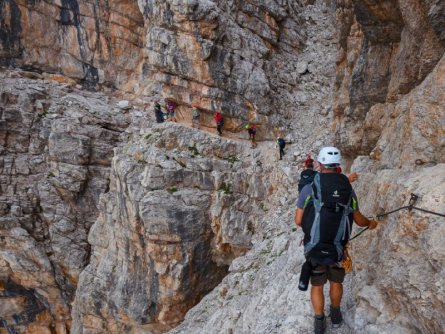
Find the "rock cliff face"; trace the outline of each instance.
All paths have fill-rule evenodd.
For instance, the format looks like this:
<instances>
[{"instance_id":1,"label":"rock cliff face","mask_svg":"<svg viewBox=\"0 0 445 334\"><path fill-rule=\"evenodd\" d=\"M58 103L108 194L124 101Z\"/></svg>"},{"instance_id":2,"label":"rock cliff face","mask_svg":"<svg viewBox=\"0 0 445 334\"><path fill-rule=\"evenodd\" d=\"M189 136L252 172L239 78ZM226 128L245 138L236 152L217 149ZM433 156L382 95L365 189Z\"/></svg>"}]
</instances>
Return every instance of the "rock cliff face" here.
<instances>
[{"instance_id":1,"label":"rock cliff face","mask_svg":"<svg viewBox=\"0 0 445 334\"><path fill-rule=\"evenodd\" d=\"M444 126L443 97L444 88L443 27L439 23L444 17L443 4L407 2L383 2L379 4L363 1L347 2L338 3L336 14L339 30L339 49L333 107L336 142L352 163L352 170L359 172L361 178L354 186L359 196L361 211L369 215L377 214L406 205L412 192L420 196L417 206L443 213L444 193ZM376 232L369 232L352 243L352 254L354 261L354 273L347 278L343 305L346 323L342 332L367 333L440 333L445 330L445 324L440 314L444 312L444 295L442 290L445 253L440 241L444 218L416 211L403 211L381 219L383 223ZM187 314L184 322L171 333L251 333L281 333L310 332L312 325L309 298L297 292L298 269L302 262L301 250L297 247L300 236L289 233L289 227L284 224L279 230L265 235L265 241L256 244L246 256L235 260L229 269L230 273L216 289ZM292 213L284 211L281 221L292 221ZM270 219L271 225L280 226L280 222Z\"/></svg>"},{"instance_id":2,"label":"rock cliff face","mask_svg":"<svg viewBox=\"0 0 445 334\"><path fill-rule=\"evenodd\" d=\"M60 81L69 81L70 78L89 88L110 87L131 91L131 78L142 57L143 37L143 19L136 2L118 1L87 1L67 0L55 1L25 0L1 0L0 5L0 63L43 72Z\"/></svg>"},{"instance_id":3,"label":"rock cliff face","mask_svg":"<svg viewBox=\"0 0 445 334\"><path fill-rule=\"evenodd\" d=\"M444 178L445 6L441 1L293 1L191 1L87 2L67 1L57 2L0 0L0 57L2 64L29 70L2 70L0 87L0 333L163 333L305 333L313 330L309 296L297 290L299 270L302 263L301 232L292 225L300 161L307 153L327 144L338 144L345 156L345 169L359 172L360 180L354 185L363 214L374 215L406 204L412 192L419 195L418 206L443 213L445 186ZM385 218L376 231L365 233L351 244L355 271L346 278L343 305L346 320L341 333L440 333L445 331L443 218L416 211L401 211ZM124 112L115 107L115 99L102 93L83 92L77 82L85 88L125 94L137 105L164 98L175 102L177 123L154 124L154 117L137 108ZM259 144L252 150L244 128L247 120L257 124ZM279 163L273 141L280 134L288 141L286 158ZM212 112L221 111L225 119L223 138L214 135ZM189 127L192 105L201 108L201 131Z\"/></svg>"},{"instance_id":4,"label":"rock cliff face","mask_svg":"<svg viewBox=\"0 0 445 334\"><path fill-rule=\"evenodd\" d=\"M90 232L89 240L93 248L91 262L82 274L76 296L73 332L121 332L130 329L140 332L154 332L177 325L182 319L186 311L221 280L233 258L242 255L251 247L253 236L261 226L265 212L272 209L264 200L283 188L280 184L282 175L275 173L266 156L259 154L252 160L251 149L243 143L211 136L174 124L165 124L137 135L140 140L133 140L131 145L117 151L114 160L109 193L101 198L101 214Z\"/></svg>"},{"instance_id":5,"label":"rock cliff face","mask_svg":"<svg viewBox=\"0 0 445 334\"><path fill-rule=\"evenodd\" d=\"M314 108L313 101L320 95L327 95L331 84L333 64L330 60L334 57L332 45L335 37L333 27L329 22L326 14L330 9L328 4L320 7L321 19L305 13L305 5L301 2L259 1L160 1L140 3L147 25L146 47L144 51L144 62L142 70L142 81L148 77L146 91L148 95L161 95L179 104L177 111L179 119L190 119L190 107L196 104L203 112L202 123L207 126L213 122L211 115L213 111L220 110L225 117L225 128L236 133L243 131L245 122L249 120L260 125L259 138L274 138L284 125L287 131L299 129L300 122L291 122L299 113L311 112ZM310 43L315 30L321 42L315 45ZM315 108L326 114L328 105L324 103ZM313 22L323 19L326 24L322 26Z\"/></svg>"},{"instance_id":6,"label":"rock cliff face","mask_svg":"<svg viewBox=\"0 0 445 334\"><path fill-rule=\"evenodd\" d=\"M70 311L75 289L79 292L74 308L74 331L88 330L107 331L132 329L161 331L178 323L190 307L219 282L232 260L249 250L264 207L269 209L283 202L259 203L282 189L271 166L260 178L253 171L275 163L276 151L267 145L253 156L245 143L223 142L203 136L199 139L212 147L212 151L203 150L202 165L195 174L190 161L190 144L181 139L183 166L172 161L166 165L173 175L171 181L158 166L144 167L146 186L139 189L137 196L131 191L126 194L126 168L134 169L132 177L140 180L144 157L153 149L135 139L118 153L109 186L108 177L112 148L118 144L120 134L133 117L116 113L105 96L71 91L77 80L88 88L112 86L128 91L169 98L177 103L177 119L188 122L191 103L196 102L203 112L202 123L204 130L211 126L211 111L222 109L225 120L225 131L232 137L245 138L244 122L248 119L257 123L259 139L283 134L299 148L289 151L289 161L302 156L309 147L326 136L328 119L292 116L295 110L313 116L328 113L327 95L334 75L334 28L319 24L329 16L329 7L321 5L300 15L304 4L253 3L249 5L203 2L195 3L158 2L140 5L147 33L142 62L138 68L133 46L123 47L113 42L111 48L122 49L123 54L100 62L104 45L95 39L103 35L114 40L120 29L132 29L139 16L118 3L106 4L113 15L126 9L133 20L122 27L105 15L97 21L95 15L106 8L99 4L51 4L40 2L33 4L2 3L3 31L8 38L2 52L3 62L35 71L19 73L38 81L13 78L3 84L4 156L26 166L32 161L30 172L21 175L3 196L5 225L2 253L5 310L1 318L5 328L19 332L71 329ZM23 219L16 217L18 192L31 203ZM139 209L139 198L145 198L144 211L121 216L122 202ZM131 132L134 136L141 129L149 134L151 125L137 117ZM178 139L166 130L160 134L172 140L160 145L161 152L171 150ZM99 211L103 212L91 232L92 258L86 236ZM202 149L194 131L179 132ZM193 232L181 227L187 216L197 225ZM31 23L45 25L45 37L30 29ZM116 235L126 234L127 241L107 234L109 224L116 227ZM248 169L227 174L224 169L234 165ZM115 186L118 190L105 195L99 210L99 195ZM173 207L150 212L168 199ZM316 136L308 136L301 128L319 128ZM135 70L131 79L118 62ZM89 266L78 286L79 273L89 261ZM39 263L38 267L18 265L26 260ZM188 192L174 192L181 187L192 188L193 183L197 187ZM5 184L11 181L9 169L5 169ZM97 68L98 78L88 70L93 66ZM20 128L17 124L26 119L28 127ZM45 80L59 81L63 84L57 87ZM135 292L127 293L134 285L141 286ZM132 273L123 281L119 273ZM86 49L84 41L96 40ZM115 274L101 280L111 269ZM129 153L134 164L125 162ZM34 166L34 154L39 165L38 171ZM315 42L323 31L322 43ZM107 244L121 246L115 251ZM72 22L66 26L60 17ZM67 32L74 37L62 39ZM60 9L60 16L50 14ZM15 159L16 150L23 155ZM263 36L268 28L271 36ZM321 50L325 57L316 57ZM50 20L38 19L46 15Z\"/></svg>"},{"instance_id":7,"label":"rock cliff face","mask_svg":"<svg viewBox=\"0 0 445 334\"><path fill-rule=\"evenodd\" d=\"M382 109L381 105L390 102L394 103L417 87L437 65L443 56L445 48L443 19L445 8L443 3L413 1L387 1L377 4L366 1L343 1L337 10L338 19L340 26L339 49L334 107L335 124L337 128L337 141L346 152L355 155L359 153L368 154L374 149L379 136L379 130L375 119L370 119L373 107ZM435 112L437 118L439 113Z\"/></svg>"},{"instance_id":8,"label":"rock cliff face","mask_svg":"<svg viewBox=\"0 0 445 334\"><path fill-rule=\"evenodd\" d=\"M116 88L137 97L149 96L150 101L161 96L177 103L177 118L190 120L191 105L199 106L203 112L202 122L205 127L213 123L211 113L219 109L225 117L225 128L235 133L242 133L246 120L253 121L261 127L258 138L274 138L280 131L299 130L298 123L291 122L296 113L311 113L315 110L327 115L329 105L326 100L314 106L319 93L328 94L333 80L333 55L334 30L332 25L316 26L317 32L325 42L318 44L308 44L308 34L313 33L312 18L303 16L305 2L290 3L271 1L139 1L109 1L83 2L67 0L62 2L5 0L1 2L0 18L1 22L0 59L2 63L42 72L49 78L69 83L74 80L91 89ZM324 12L332 10L326 4Z\"/></svg>"},{"instance_id":9,"label":"rock cliff face","mask_svg":"<svg viewBox=\"0 0 445 334\"><path fill-rule=\"evenodd\" d=\"M110 166L114 146L129 123L128 117L110 109L105 102L108 98L100 94L93 95L42 80L8 77L11 73L2 71L0 108L1 114L1 184L0 202L1 210L0 246L1 290L0 322L8 332L36 332L52 329L61 334L70 328L70 309L80 272L89 261L90 247L87 241L87 234L98 214L98 195L107 189Z\"/></svg>"},{"instance_id":10,"label":"rock cliff face","mask_svg":"<svg viewBox=\"0 0 445 334\"><path fill-rule=\"evenodd\" d=\"M358 191L366 201L361 205L365 212L378 213L406 205L412 192L420 196L417 206L443 213L445 158L444 124L445 60L444 26L445 6L443 2L396 1L378 5L365 1L358 1L353 4L345 2L338 10L345 23L340 40L340 61L337 71L337 99L333 102L338 144L352 156L363 155L355 160L352 168L362 173L362 180L357 186ZM438 237L444 228L444 218L415 211L410 213L405 211L383 218L384 224L361 245L356 244L354 250L357 260L354 293L357 297L354 326L357 331L368 332L439 333L445 331L445 322L440 315L445 309L442 285L445 254Z\"/></svg>"},{"instance_id":11,"label":"rock cliff face","mask_svg":"<svg viewBox=\"0 0 445 334\"><path fill-rule=\"evenodd\" d=\"M326 114L330 79L334 74L334 40L333 17L328 6L322 3L315 6L279 4L274 2L234 3L197 1L191 2L156 2L141 8L147 19L147 43L143 72L147 77L146 95L161 95L177 103L176 119L180 122L190 122L190 106L197 105L202 111L201 125L207 130L213 123L210 112L221 109L225 119L224 129L230 139L217 139L203 133L169 124L149 130L139 124L130 145L116 152L109 195L102 197L102 212L89 237L93 247L92 261L81 276L73 314L73 332L103 332L131 330L150 333L165 330L178 324L188 309L221 280L232 260L252 247L253 239L261 239L264 222L264 210L275 210L279 205L293 206L294 196L282 195L290 187L296 188L296 170L276 168L276 152L273 142L262 142L254 152L246 142L238 142L237 138L246 139L244 126L247 119L259 125L258 138L262 140L281 134L287 134L287 140L296 143L289 153L288 163L294 164L316 141L326 137L328 118L317 120L312 117L296 117L293 113L313 115ZM291 41L289 35L300 37Z\"/></svg>"}]
</instances>

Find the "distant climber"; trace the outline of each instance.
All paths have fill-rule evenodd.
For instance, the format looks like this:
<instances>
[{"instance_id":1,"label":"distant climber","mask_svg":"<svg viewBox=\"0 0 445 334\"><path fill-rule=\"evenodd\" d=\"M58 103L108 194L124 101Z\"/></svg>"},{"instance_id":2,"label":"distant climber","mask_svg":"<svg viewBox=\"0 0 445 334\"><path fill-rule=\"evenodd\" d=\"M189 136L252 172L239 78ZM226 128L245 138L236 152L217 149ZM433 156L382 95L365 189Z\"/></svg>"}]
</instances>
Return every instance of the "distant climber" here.
<instances>
[{"instance_id":1,"label":"distant climber","mask_svg":"<svg viewBox=\"0 0 445 334\"><path fill-rule=\"evenodd\" d=\"M255 145L255 142L256 128L253 123L248 123L246 126L246 130L247 128L249 136L249 140L251 140L252 147L256 146Z\"/></svg>"},{"instance_id":2,"label":"distant climber","mask_svg":"<svg viewBox=\"0 0 445 334\"><path fill-rule=\"evenodd\" d=\"M164 115L162 111L161 105L160 105L159 101L156 101L154 107L154 111L157 123L163 123L164 121Z\"/></svg>"},{"instance_id":3,"label":"distant climber","mask_svg":"<svg viewBox=\"0 0 445 334\"><path fill-rule=\"evenodd\" d=\"M357 197L348 179L345 175L338 172L341 161L340 151L334 147L323 147L317 158L320 165L320 173L315 174L313 183L303 187L298 199L295 220L296 225L303 227L304 237L304 250L306 261L302 268L299 286L300 290L307 290L309 277L312 285L311 292L311 301L315 315L314 320L314 333L323 334L326 326L324 311L324 301L323 286L329 279L330 287L330 316L333 327L339 327L344 319L340 309L340 304L343 292L343 283L345 272L341 265L344 254L344 249L348 242L353 220L360 226L368 226L370 230L376 228L378 222L374 220L369 220L359 212Z\"/></svg>"},{"instance_id":4,"label":"distant climber","mask_svg":"<svg viewBox=\"0 0 445 334\"><path fill-rule=\"evenodd\" d=\"M222 136L223 119L222 115L218 112L215 112L213 116L214 119L216 123L217 127L217 131L220 137L221 136Z\"/></svg>"},{"instance_id":5,"label":"distant climber","mask_svg":"<svg viewBox=\"0 0 445 334\"><path fill-rule=\"evenodd\" d=\"M176 121L175 118L175 106L174 102L167 100L165 100L165 109L167 110L168 120L171 121Z\"/></svg>"},{"instance_id":6,"label":"distant climber","mask_svg":"<svg viewBox=\"0 0 445 334\"><path fill-rule=\"evenodd\" d=\"M195 105L192 110L192 125L193 129L195 126L195 122L197 125L198 129L200 129L200 112L199 110Z\"/></svg>"},{"instance_id":7,"label":"distant climber","mask_svg":"<svg viewBox=\"0 0 445 334\"><path fill-rule=\"evenodd\" d=\"M317 173L314 169L314 161L311 157L308 153L306 159L304 163L305 168L300 174L300 179L298 185L298 192L300 193L304 186L308 184L312 183L314 177Z\"/></svg>"},{"instance_id":8,"label":"distant climber","mask_svg":"<svg viewBox=\"0 0 445 334\"><path fill-rule=\"evenodd\" d=\"M276 142L279 149L279 152L280 156L279 160L283 160L282 159L285 154L284 149L286 144L284 139L280 137L278 137Z\"/></svg>"},{"instance_id":9,"label":"distant climber","mask_svg":"<svg viewBox=\"0 0 445 334\"><path fill-rule=\"evenodd\" d=\"M155 100L153 107L153 111L157 123L161 123L164 122L163 114L161 105L158 100ZM149 106L148 104L146 107L145 105L144 111L147 111L147 109Z\"/></svg>"}]
</instances>

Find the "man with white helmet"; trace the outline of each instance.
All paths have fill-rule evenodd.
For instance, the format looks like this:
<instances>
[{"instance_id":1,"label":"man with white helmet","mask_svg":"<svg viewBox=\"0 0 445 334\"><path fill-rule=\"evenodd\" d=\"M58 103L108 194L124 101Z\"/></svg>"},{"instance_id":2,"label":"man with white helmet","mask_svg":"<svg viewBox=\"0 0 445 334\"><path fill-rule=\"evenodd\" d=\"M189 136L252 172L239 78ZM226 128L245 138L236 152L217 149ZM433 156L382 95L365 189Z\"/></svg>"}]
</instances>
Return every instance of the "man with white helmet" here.
<instances>
[{"instance_id":1,"label":"man with white helmet","mask_svg":"<svg viewBox=\"0 0 445 334\"><path fill-rule=\"evenodd\" d=\"M305 235L304 239L306 262L303 268L311 268L305 271L310 274L311 286L311 300L315 315L314 324L314 330L316 334L323 334L325 329L324 302L323 286L329 279L330 287L330 315L333 327L339 327L343 319L340 309L345 271L341 264L344 255L343 251L349 239L349 235L352 228L352 221L355 221L357 225L374 229L379 222L373 220L369 220L359 212L357 198L347 177L340 173L341 155L340 151L334 147L322 147L316 160L320 163L320 172L314 177L314 181L303 188L298 199L295 219L295 223L303 228ZM303 284L303 288L299 286L302 291L308 288Z\"/></svg>"}]
</instances>

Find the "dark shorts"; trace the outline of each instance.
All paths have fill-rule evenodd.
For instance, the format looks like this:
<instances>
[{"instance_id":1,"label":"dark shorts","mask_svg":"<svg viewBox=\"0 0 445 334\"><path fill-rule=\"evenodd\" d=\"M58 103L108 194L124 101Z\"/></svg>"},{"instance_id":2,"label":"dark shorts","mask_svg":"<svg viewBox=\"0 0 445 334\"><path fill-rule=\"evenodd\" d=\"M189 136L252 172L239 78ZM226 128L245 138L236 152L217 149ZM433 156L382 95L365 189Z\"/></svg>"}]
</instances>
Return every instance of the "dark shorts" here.
<instances>
[{"instance_id":1,"label":"dark shorts","mask_svg":"<svg viewBox=\"0 0 445 334\"><path fill-rule=\"evenodd\" d=\"M319 265L315 264L315 268L312 270L311 279L311 284L314 286L320 286L326 284L327 280L338 283L343 283L345 275L345 269L340 267L336 264L332 265Z\"/></svg>"}]
</instances>

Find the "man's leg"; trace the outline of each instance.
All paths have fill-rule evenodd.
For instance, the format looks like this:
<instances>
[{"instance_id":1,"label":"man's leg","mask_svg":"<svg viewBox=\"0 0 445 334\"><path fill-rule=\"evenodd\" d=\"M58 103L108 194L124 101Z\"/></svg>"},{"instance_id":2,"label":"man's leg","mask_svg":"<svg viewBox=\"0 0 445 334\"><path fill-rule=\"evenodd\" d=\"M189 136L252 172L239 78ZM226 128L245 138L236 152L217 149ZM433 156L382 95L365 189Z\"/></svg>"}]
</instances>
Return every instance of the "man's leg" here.
<instances>
[{"instance_id":1,"label":"man's leg","mask_svg":"<svg viewBox=\"0 0 445 334\"><path fill-rule=\"evenodd\" d=\"M344 281L345 273L345 269L335 266L330 266L327 272L327 276L330 283L330 297L331 301L330 310L330 316L333 327L336 328L340 326L343 321L342 313L340 307L343 291L343 286L342 282Z\"/></svg>"},{"instance_id":2,"label":"man's leg","mask_svg":"<svg viewBox=\"0 0 445 334\"><path fill-rule=\"evenodd\" d=\"M314 317L314 334L324 334L326 325L326 320L324 314L324 298L323 289L324 285L312 285L311 290L311 300L315 316Z\"/></svg>"},{"instance_id":3,"label":"man's leg","mask_svg":"<svg viewBox=\"0 0 445 334\"><path fill-rule=\"evenodd\" d=\"M312 263L313 267L311 275L311 300L315 316L314 319L314 334L323 334L325 329L326 323L324 312L324 296L323 289L324 285L327 281L327 276L326 274L327 266L319 265Z\"/></svg>"},{"instance_id":4,"label":"man's leg","mask_svg":"<svg viewBox=\"0 0 445 334\"><path fill-rule=\"evenodd\" d=\"M324 302L323 285L317 286L313 286L312 284L311 291L311 300L315 316L316 315L320 315L324 314Z\"/></svg>"},{"instance_id":5,"label":"man's leg","mask_svg":"<svg viewBox=\"0 0 445 334\"><path fill-rule=\"evenodd\" d=\"M342 283L338 283L330 281L330 294L331 306L336 307L340 307L343 291L343 287Z\"/></svg>"}]
</instances>

